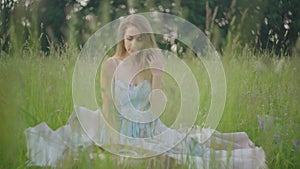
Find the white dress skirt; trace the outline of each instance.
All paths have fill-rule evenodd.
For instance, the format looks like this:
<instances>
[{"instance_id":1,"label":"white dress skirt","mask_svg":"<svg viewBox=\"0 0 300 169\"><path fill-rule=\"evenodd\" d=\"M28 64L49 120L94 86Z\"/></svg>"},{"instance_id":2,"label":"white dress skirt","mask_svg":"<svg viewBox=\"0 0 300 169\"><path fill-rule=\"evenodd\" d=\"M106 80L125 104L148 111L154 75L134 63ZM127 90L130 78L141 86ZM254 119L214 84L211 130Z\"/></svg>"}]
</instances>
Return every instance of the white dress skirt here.
<instances>
[{"instance_id":1,"label":"white dress skirt","mask_svg":"<svg viewBox=\"0 0 300 169\"><path fill-rule=\"evenodd\" d=\"M90 110L81 106L76 106L74 111L71 115L67 124L54 131L44 122L36 126L27 128L25 132L27 143L27 156L29 159L28 166L56 166L58 162L62 160L67 156L67 152L72 152L76 153L79 149L83 149L92 145L96 145L104 148L111 147L116 144L130 146L146 150L154 153L151 155L163 154L174 159L179 163L186 164L189 157L188 165L193 165L191 168L203 169L212 168L212 164L218 168L256 169L263 168L267 168L265 162L265 154L262 148L254 145L245 132L225 133L221 133L212 129L196 127L181 131L174 129L170 129L161 121L157 119L147 123L140 123L135 121L141 118L151 118L151 112L147 111L149 106L148 97L151 91L151 87L150 82L146 80L137 86L129 86L124 82L117 80L115 83L115 98L119 114L118 119L121 125L118 129L120 134L116 137L106 124L100 109L94 110ZM113 150L117 154L123 153L128 156L134 155L141 156L133 150L123 149L121 148ZM214 149L207 146L211 142L215 142L220 148ZM127 120L130 115L135 120ZM145 110L143 114L136 110ZM184 132L189 130L188 134Z\"/></svg>"}]
</instances>

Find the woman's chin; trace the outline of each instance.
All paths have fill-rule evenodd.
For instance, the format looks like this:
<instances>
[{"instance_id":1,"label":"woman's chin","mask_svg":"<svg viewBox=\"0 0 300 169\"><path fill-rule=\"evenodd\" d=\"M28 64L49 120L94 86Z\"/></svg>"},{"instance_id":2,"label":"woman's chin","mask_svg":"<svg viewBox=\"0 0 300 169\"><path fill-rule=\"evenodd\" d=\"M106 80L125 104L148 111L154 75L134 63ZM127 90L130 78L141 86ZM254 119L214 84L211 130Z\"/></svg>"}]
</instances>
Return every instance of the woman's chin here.
<instances>
[{"instance_id":1,"label":"woman's chin","mask_svg":"<svg viewBox=\"0 0 300 169\"><path fill-rule=\"evenodd\" d=\"M129 54L127 55L131 55L137 52L135 50L131 50L127 52Z\"/></svg>"},{"instance_id":2,"label":"woman's chin","mask_svg":"<svg viewBox=\"0 0 300 169\"><path fill-rule=\"evenodd\" d=\"M141 51L139 50L128 50L127 52L127 56L134 55L138 53L139 52Z\"/></svg>"}]
</instances>

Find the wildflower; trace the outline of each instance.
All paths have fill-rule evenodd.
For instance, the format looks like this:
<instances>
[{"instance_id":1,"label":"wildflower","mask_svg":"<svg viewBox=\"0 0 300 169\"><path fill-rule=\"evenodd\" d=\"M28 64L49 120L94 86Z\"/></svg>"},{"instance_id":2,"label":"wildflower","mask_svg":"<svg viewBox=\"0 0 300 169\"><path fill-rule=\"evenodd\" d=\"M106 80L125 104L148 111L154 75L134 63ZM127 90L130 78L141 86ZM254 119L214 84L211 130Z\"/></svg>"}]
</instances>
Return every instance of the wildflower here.
<instances>
[{"instance_id":1,"label":"wildflower","mask_svg":"<svg viewBox=\"0 0 300 169\"><path fill-rule=\"evenodd\" d=\"M273 137L277 144L279 141L279 135L277 134L276 133Z\"/></svg>"},{"instance_id":2,"label":"wildflower","mask_svg":"<svg viewBox=\"0 0 300 169\"><path fill-rule=\"evenodd\" d=\"M261 130L264 130L264 125L262 120L260 116L258 114L258 122Z\"/></svg>"},{"instance_id":3,"label":"wildflower","mask_svg":"<svg viewBox=\"0 0 300 169\"><path fill-rule=\"evenodd\" d=\"M299 140L294 140L293 143L295 147L295 150L298 151L299 149Z\"/></svg>"}]
</instances>

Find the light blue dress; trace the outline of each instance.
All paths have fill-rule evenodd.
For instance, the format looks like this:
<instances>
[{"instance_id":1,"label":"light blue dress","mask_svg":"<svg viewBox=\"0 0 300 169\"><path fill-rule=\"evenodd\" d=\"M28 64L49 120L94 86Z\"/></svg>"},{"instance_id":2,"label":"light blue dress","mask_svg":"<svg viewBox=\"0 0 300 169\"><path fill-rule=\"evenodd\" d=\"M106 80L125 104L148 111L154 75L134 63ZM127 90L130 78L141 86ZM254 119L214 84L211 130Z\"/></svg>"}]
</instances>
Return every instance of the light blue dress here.
<instances>
[{"instance_id":1,"label":"light blue dress","mask_svg":"<svg viewBox=\"0 0 300 169\"><path fill-rule=\"evenodd\" d=\"M189 137L185 138L187 134L180 133L173 129L168 128L160 119L155 117L150 110L149 96L151 92L151 85L149 81L145 80L136 86L126 83L120 80L115 80L115 84L114 97L116 102L116 106L119 113L120 129L120 133L126 137L120 137L120 143L128 145L137 145L136 140L127 138L146 138L144 139L138 139L139 145L142 140L144 146L141 148L149 149L153 150L153 145L147 143L151 143L155 142L159 145L158 152L163 152L167 151L178 154L182 153L187 154L191 154L201 156L203 152L208 151L208 149L205 145L198 142L193 137ZM185 141L178 145L178 141L183 140ZM174 150L170 148L175 147Z\"/></svg>"},{"instance_id":2,"label":"light blue dress","mask_svg":"<svg viewBox=\"0 0 300 169\"><path fill-rule=\"evenodd\" d=\"M151 116L151 112L147 112L149 108L149 103L148 98L151 91L151 87L148 81L146 80L136 86L132 85L128 85L128 84L120 80L116 80L115 83L116 88L115 89L115 99L117 103L116 107L119 113L119 119L121 124L120 129L120 133L130 137L136 137L134 138L141 137L139 138L151 137L154 135L154 131L157 120L152 122L146 123L138 123L139 119L144 118L141 116Z\"/></svg>"},{"instance_id":3,"label":"light blue dress","mask_svg":"<svg viewBox=\"0 0 300 169\"><path fill-rule=\"evenodd\" d=\"M257 168L264 165L265 155L261 148L255 147L244 132L223 134L210 129L201 129L195 126L189 134L183 133L176 130L168 128L160 119L156 119L149 110L149 95L151 92L151 86L150 82L146 80L136 86L133 86L119 80L115 80L114 97L116 103L116 107L119 113L118 118L120 125L119 136L117 142L113 142L111 138L112 134L105 122L102 113L100 109L94 110L90 110L81 106L74 106L77 113L72 113L67 124L54 131L44 122L36 126L27 128L25 132L27 143L27 155L29 159L28 166L54 166L66 156L66 152L78 152L78 150L95 144L104 147L110 144L117 144L134 146L158 153L164 153L180 162L184 163L187 156L192 157L193 163L195 168L209 168L211 158L210 153L212 150L206 147L204 143L212 134L215 138L220 139L222 144L226 144L230 142L234 149L228 157L227 150L218 150L214 151L214 161L218 161L221 165L230 168L238 167L239 168ZM140 122L148 119L155 119L148 122ZM178 144L177 140L182 140Z\"/></svg>"}]
</instances>

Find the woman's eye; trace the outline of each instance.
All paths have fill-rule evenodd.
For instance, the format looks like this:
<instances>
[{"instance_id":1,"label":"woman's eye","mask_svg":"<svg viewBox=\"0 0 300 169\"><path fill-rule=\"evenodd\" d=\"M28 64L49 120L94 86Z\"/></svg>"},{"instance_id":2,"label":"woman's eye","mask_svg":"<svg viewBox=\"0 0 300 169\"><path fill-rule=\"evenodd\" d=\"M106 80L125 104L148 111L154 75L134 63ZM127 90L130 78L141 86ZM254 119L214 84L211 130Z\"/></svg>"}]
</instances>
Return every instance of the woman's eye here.
<instances>
[{"instance_id":1,"label":"woman's eye","mask_svg":"<svg viewBox=\"0 0 300 169\"><path fill-rule=\"evenodd\" d=\"M134 39L130 36L129 36L125 39L130 40Z\"/></svg>"}]
</instances>

